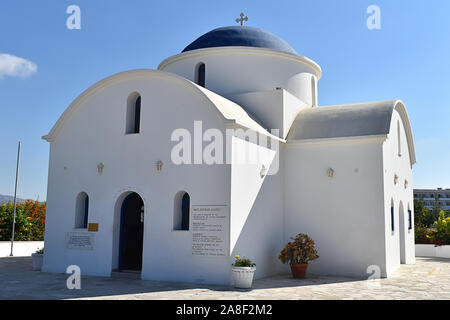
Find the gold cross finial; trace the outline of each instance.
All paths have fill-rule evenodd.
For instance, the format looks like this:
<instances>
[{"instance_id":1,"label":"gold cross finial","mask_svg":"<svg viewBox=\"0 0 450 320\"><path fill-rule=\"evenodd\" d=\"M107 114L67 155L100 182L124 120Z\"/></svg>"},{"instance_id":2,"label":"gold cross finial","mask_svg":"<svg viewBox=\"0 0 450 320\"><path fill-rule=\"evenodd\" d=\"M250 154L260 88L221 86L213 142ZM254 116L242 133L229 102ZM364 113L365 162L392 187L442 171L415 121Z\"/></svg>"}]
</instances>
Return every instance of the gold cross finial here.
<instances>
[{"instance_id":1,"label":"gold cross finial","mask_svg":"<svg viewBox=\"0 0 450 320\"><path fill-rule=\"evenodd\" d=\"M246 21L248 21L248 17L246 16L244 16L246 15L242 12L241 11L240 18L236 19L237 24L238 23L240 23L241 26L243 26L243 22Z\"/></svg>"}]
</instances>

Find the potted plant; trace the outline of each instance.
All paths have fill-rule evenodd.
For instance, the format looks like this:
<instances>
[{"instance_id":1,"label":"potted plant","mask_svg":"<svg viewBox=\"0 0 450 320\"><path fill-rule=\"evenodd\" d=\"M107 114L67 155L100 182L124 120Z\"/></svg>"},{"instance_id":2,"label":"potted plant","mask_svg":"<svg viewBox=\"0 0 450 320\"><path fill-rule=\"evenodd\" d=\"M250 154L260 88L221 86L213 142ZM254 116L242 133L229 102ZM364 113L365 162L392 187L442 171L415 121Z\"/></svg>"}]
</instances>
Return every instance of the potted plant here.
<instances>
[{"instance_id":1,"label":"potted plant","mask_svg":"<svg viewBox=\"0 0 450 320\"><path fill-rule=\"evenodd\" d=\"M314 242L308 235L300 233L295 238L291 238L294 242L289 242L286 246L280 253L279 258L284 264L289 263L290 265L292 274L294 278L304 278L307 270L308 262L319 258Z\"/></svg>"},{"instance_id":2,"label":"potted plant","mask_svg":"<svg viewBox=\"0 0 450 320\"><path fill-rule=\"evenodd\" d=\"M40 271L42 266L43 260L44 248L40 249L39 249L34 253L32 255L33 270L38 270Z\"/></svg>"},{"instance_id":3,"label":"potted plant","mask_svg":"<svg viewBox=\"0 0 450 320\"><path fill-rule=\"evenodd\" d=\"M240 258L240 256L236 254L234 263L232 265L232 277L234 281L234 286L237 288L242 288L244 289L251 288L253 280L254 273L256 269L256 264L249 259L245 258Z\"/></svg>"}]
</instances>

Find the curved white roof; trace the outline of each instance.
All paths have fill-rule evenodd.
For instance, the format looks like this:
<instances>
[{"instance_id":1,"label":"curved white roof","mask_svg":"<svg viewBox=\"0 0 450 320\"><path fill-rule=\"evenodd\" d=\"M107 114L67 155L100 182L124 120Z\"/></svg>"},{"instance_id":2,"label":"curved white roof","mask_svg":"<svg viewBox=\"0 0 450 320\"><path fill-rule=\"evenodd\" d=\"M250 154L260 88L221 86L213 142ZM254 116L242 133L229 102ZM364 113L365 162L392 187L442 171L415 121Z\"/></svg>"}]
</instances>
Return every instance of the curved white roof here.
<instances>
[{"instance_id":1,"label":"curved white roof","mask_svg":"<svg viewBox=\"0 0 450 320\"><path fill-rule=\"evenodd\" d=\"M64 125L88 97L104 87L127 79L131 77L161 77L168 78L174 81L179 81L193 90L193 94L197 94L214 106L217 111L222 115L224 119L236 124L266 135L277 140L283 140L271 134L249 116L243 108L237 104L225 98L195 84L185 78L166 72L148 69L137 69L123 72L113 75L102 80L93 85L76 98L61 116L48 134L41 138L51 142Z\"/></svg>"},{"instance_id":2,"label":"curved white roof","mask_svg":"<svg viewBox=\"0 0 450 320\"><path fill-rule=\"evenodd\" d=\"M331 106L310 108L305 109L300 112L291 127L287 140L292 141L318 139L325 139L355 137L368 136L385 135L389 134L393 110L396 109L401 116L408 140L410 154L411 164L416 162L413 140L409 119L404 106L402 102L398 100L391 100L389 101L373 102Z\"/></svg>"}]
</instances>

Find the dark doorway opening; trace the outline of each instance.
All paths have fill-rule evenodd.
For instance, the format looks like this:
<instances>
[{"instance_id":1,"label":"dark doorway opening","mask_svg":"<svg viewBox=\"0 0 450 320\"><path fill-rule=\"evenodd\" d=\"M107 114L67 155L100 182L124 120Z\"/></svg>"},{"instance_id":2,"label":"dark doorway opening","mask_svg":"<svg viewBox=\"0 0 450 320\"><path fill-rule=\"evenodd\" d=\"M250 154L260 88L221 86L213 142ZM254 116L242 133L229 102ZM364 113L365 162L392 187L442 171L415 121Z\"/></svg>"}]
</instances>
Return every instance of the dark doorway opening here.
<instances>
[{"instance_id":1,"label":"dark doorway opening","mask_svg":"<svg viewBox=\"0 0 450 320\"><path fill-rule=\"evenodd\" d=\"M124 199L121 209L120 230L119 255L119 271L142 271L142 261L144 221L144 204L142 198L136 193L132 193Z\"/></svg>"}]
</instances>

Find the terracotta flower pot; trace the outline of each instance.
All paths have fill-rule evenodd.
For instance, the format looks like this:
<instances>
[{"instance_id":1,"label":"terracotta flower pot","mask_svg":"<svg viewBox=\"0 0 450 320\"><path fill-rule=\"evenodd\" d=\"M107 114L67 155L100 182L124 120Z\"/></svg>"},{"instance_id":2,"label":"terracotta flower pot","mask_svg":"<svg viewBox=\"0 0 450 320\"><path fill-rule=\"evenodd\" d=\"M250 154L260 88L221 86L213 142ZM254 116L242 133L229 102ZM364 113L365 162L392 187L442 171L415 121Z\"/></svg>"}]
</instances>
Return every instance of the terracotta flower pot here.
<instances>
[{"instance_id":1,"label":"terracotta flower pot","mask_svg":"<svg viewBox=\"0 0 450 320\"><path fill-rule=\"evenodd\" d=\"M290 264L291 270L294 279L295 278L304 278L306 274L308 264Z\"/></svg>"}]
</instances>

